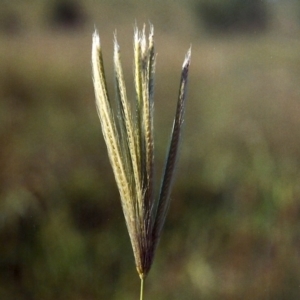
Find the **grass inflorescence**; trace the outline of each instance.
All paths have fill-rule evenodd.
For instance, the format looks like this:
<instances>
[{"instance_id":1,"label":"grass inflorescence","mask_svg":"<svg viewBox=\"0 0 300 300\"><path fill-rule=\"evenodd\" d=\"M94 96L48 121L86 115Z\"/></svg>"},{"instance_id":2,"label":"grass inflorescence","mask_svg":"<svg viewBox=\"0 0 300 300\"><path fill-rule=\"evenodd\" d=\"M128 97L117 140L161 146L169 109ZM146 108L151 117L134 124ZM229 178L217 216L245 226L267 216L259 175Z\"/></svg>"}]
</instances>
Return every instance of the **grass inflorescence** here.
<instances>
[{"instance_id":1,"label":"grass inflorescence","mask_svg":"<svg viewBox=\"0 0 300 300\"><path fill-rule=\"evenodd\" d=\"M117 104L115 111L109 98L105 76L100 38L96 31L93 36L92 57L93 76L96 101L96 105L110 161L119 191L124 215L133 250L137 271L141 280L141 299L143 299L144 281L151 267L156 249L170 203L170 195L182 127L186 97L186 89L190 63L191 49L187 52L182 68L177 106L165 167L158 196L155 196L153 183L154 171L153 107L154 81L156 55L154 47L154 29L151 25L147 41L145 26L141 32L136 27L134 33L134 65L135 107L133 111L127 96L121 61L119 46L115 36L114 43L114 74Z\"/></svg>"}]
</instances>

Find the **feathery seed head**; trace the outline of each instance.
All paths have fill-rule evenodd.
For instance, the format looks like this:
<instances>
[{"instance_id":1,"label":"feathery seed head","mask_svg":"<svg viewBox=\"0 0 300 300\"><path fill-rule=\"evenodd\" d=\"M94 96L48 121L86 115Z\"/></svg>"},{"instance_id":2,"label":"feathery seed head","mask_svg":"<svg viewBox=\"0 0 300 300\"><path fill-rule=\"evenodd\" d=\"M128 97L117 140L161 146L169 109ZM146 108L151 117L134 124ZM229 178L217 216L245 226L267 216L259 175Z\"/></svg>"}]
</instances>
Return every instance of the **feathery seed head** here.
<instances>
[{"instance_id":1,"label":"feathery seed head","mask_svg":"<svg viewBox=\"0 0 300 300\"><path fill-rule=\"evenodd\" d=\"M112 108L108 95L99 35L96 30L93 35L92 60L93 77L97 109L110 161L119 191L124 215L132 246L137 270L141 279L145 278L151 267L158 242L170 202L170 195L182 127L186 95L186 89L191 53L191 47L185 57L182 69L177 106L169 148L159 194L156 199L153 186L154 166L153 115L154 78L155 72L154 29L151 24L147 43L145 28L141 31L134 29L134 75L136 100L133 112L127 97L120 56L119 46L115 34L114 45L114 57L116 97L116 113Z\"/></svg>"}]
</instances>

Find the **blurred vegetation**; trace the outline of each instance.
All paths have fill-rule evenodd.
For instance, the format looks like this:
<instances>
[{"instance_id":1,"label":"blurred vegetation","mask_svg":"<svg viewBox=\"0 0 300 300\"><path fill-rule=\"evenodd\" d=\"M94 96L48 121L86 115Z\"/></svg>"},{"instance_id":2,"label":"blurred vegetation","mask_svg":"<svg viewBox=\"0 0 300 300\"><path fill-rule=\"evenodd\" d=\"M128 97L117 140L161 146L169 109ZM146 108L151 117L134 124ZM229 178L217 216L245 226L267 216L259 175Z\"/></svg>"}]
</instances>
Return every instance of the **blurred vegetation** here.
<instances>
[{"instance_id":1,"label":"blurred vegetation","mask_svg":"<svg viewBox=\"0 0 300 300\"><path fill-rule=\"evenodd\" d=\"M243 22L215 22L210 13L212 8L226 18L240 19L248 9L233 9L230 5L241 5L241 1L163 1L97 1L15 1L2 2L0 13L0 236L0 299L42 300L63 299L134 299L138 297L138 279L117 191L104 144L94 102L90 63L91 37L95 25L100 32L111 97L114 91L112 76L112 33L117 29L129 92L132 92L132 34L135 20L140 26L149 20L154 24L158 56L157 65L155 113L157 174L159 179L174 113L181 66L185 52L192 42L192 60L185 128L170 211L154 264L146 284L146 296L151 299L299 299L300 262L300 75L299 4L295 1L262 1L263 26L245 27ZM224 30L228 24L240 26L239 30ZM243 1L254 6L257 1Z\"/></svg>"},{"instance_id":2,"label":"blurred vegetation","mask_svg":"<svg viewBox=\"0 0 300 300\"><path fill-rule=\"evenodd\" d=\"M265 1L257 0L209 0L202 0L200 1L195 1L199 12L198 13L206 28L207 29L220 31L237 30L247 31L256 29L261 30L265 28L267 24L267 6Z\"/></svg>"}]
</instances>

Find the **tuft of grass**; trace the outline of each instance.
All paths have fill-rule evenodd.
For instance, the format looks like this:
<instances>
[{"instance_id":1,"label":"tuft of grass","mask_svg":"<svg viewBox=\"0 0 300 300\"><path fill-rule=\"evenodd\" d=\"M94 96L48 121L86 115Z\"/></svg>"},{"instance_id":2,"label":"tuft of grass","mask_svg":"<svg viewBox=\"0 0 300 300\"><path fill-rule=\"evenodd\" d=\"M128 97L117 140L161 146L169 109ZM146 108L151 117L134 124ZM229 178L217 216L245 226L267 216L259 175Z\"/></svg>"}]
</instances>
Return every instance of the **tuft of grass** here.
<instances>
[{"instance_id":1,"label":"tuft of grass","mask_svg":"<svg viewBox=\"0 0 300 300\"><path fill-rule=\"evenodd\" d=\"M183 121L186 98L186 92L191 53L191 48L187 53L182 66L178 100L165 167L158 196L154 194L153 180L154 174L154 144L153 135L154 81L156 56L154 46L154 29L151 24L148 39L146 38L145 25L141 32L135 27L134 34L134 83L136 96L133 111L128 100L122 68L119 47L116 36L114 40L114 74L116 94L116 109L114 110L108 95L100 39L96 30L93 36L92 53L92 63L94 87L96 100L96 105L110 161L119 191L124 215L133 250L137 271L141 280L140 299L143 299L144 289L144 281L152 265L156 248L160 237L170 203L170 196Z\"/></svg>"}]
</instances>

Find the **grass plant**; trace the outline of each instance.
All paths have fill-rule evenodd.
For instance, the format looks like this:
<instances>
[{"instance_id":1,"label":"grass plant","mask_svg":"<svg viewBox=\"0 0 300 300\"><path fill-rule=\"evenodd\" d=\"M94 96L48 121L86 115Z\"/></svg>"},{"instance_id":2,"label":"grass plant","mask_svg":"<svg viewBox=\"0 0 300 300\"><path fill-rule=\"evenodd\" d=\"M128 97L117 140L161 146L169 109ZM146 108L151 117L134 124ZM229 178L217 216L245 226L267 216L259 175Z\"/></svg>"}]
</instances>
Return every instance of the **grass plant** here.
<instances>
[{"instance_id":1,"label":"grass plant","mask_svg":"<svg viewBox=\"0 0 300 300\"><path fill-rule=\"evenodd\" d=\"M119 191L124 215L133 250L137 271L141 280L140 299L143 300L144 288L144 282L153 262L154 255L166 217L170 202L170 195L182 127L186 97L187 82L190 63L191 48L187 53L182 67L177 107L168 151L158 196L154 192L154 151L153 128L153 111L154 81L156 54L154 48L154 30L151 24L147 41L145 26L141 32L136 27L134 33L134 77L135 95L134 110L127 96L120 56L119 46L115 36L114 43L114 74L116 94L116 106L112 105L108 94L99 34L95 32L93 36L92 55L92 61L93 77L97 111L100 119L102 130L110 161Z\"/></svg>"}]
</instances>

